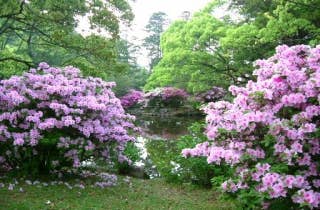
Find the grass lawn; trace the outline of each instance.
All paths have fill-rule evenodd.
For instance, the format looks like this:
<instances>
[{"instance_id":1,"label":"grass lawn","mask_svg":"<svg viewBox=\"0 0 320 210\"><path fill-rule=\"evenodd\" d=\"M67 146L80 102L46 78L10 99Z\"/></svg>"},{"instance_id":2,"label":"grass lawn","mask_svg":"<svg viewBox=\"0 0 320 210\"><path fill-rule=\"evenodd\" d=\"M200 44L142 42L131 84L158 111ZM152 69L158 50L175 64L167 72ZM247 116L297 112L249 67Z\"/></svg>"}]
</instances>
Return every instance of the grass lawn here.
<instances>
[{"instance_id":1,"label":"grass lawn","mask_svg":"<svg viewBox=\"0 0 320 210\"><path fill-rule=\"evenodd\" d=\"M130 183L124 182L122 177L119 177L119 182L117 186L102 189L98 188L88 187L84 189L74 188L70 190L66 186L58 185L44 187L39 185L28 185L24 183L19 184L12 192L5 188L0 188L0 210L11 210L15 209L19 210L54 209L78 209L82 210L105 209L135 209L139 210L144 209L182 209L191 210L189 209L221 210L234 209L234 205L228 201L219 200L219 194L211 190L201 189L187 185L172 185L167 183L160 179L146 180L130 178ZM19 192L19 187L23 187L24 192Z\"/></svg>"}]
</instances>

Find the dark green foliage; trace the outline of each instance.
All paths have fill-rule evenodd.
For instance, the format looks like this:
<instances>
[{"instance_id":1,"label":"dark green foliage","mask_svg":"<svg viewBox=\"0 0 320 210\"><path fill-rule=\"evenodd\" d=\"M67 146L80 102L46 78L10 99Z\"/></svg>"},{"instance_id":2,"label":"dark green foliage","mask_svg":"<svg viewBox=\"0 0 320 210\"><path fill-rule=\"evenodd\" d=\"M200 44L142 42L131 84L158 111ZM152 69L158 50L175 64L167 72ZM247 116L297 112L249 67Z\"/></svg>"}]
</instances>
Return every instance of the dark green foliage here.
<instances>
[{"instance_id":1,"label":"dark green foliage","mask_svg":"<svg viewBox=\"0 0 320 210\"><path fill-rule=\"evenodd\" d=\"M19 168L10 172L11 175L18 176L22 176L35 177L39 175L47 175L55 169L61 169L61 167L72 167L72 161L68 161L64 156L64 150L57 148L57 143L59 139L64 134L61 132L56 132L52 132L45 134L43 138L36 147L37 151L36 155L32 150L26 150L23 152L19 151L19 155L23 157L13 160L11 160L12 162L19 161ZM52 161L59 161L59 166L52 165ZM3 145L2 144L2 149L9 150L9 148L4 148L3 146L11 146L9 145ZM22 150L20 147L18 150ZM10 158L15 158L14 156Z\"/></svg>"}]
</instances>

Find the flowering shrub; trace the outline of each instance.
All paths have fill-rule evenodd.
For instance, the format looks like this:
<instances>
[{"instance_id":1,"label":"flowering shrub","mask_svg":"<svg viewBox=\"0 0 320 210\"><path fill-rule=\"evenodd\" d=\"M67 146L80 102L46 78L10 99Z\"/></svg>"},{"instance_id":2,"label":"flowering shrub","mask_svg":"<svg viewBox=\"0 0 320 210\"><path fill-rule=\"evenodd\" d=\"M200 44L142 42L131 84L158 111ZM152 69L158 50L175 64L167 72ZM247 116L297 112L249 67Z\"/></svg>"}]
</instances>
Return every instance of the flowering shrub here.
<instances>
[{"instance_id":1,"label":"flowering shrub","mask_svg":"<svg viewBox=\"0 0 320 210\"><path fill-rule=\"evenodd\" d=\"M214 102L220 100L226 95L226 91L222 88L220 87L216 87L214 86L209 90L203 93L198 94L197 97L198 100L204 102Z\"/></svg>"},{"instance_id":2,"label":"flowering shrub","mask_svg":"<svg viewBox=\"0 0 320 210\"><path fill-rule=\"evenodd\" d=\"M186 149L182 151L183 156L205 156L208 163L217 164L225 163L231 165L235 171L234 176L222 183L223 190L229 192L240 192L240 200L248 199L246 205L253 208L256 200L266 208L282 209L296 207L320 208L320 194L319 190L320 184L319 169L320 139L319 125L320 108L319 104L320 98L320 46L313 48L302 45L293 47L283 46L277 47L275 55L267 60L260 60L256 61L257 68L254 72L257 77L257 82L249 81L245 87L238 87L232 86L228 88L235 97L233 103L222 101L209 104L205 109L207 116L207 135L210 141L199 144L194 149Z\"/></svg>"},{"instance_id":3,"label":"flowering shrub","mask_svg":"<svg viewBox=\"0 0 320 210\"><path fill-rule=\"evenodd\" d=\"M182 105L185 99L186 100L188 96L188 94L184 90L172 87L166 87L162 88L157 88L149 92L144 95L145 102L145 106L149 106L150 107L154 106L161 107L165 106L172 107L178 107Z\"/></svg>"},{"instance_id":4,"label":"flowering shrub","mask_svg":"<svg viewBox=\"0 0 320 210\"><path fill-rule=\"evenodd\" d=\"M121 101L121 105L125 108L133 107L135 105L140 101L143 99L143 95L144 93L140 91L134 90L130 90L127 94L120 98Z\"/></svg>"},{"instance_id":5,"label":"flowering shrub","mask_svg":"<svg viewBox=\"0 0 320 210\"><path fill-rule=\"evenodd\" d=\"M162 89L162 93L161 95L163 100L169 100L173 98L179 98L184 99L188 97L188 95L184 90L172 87L166 87Z\"/></svg>"},{"instance_id":6,"label":"flowering shrub","mask_svg":"<svg viewBox=\"0 0 320 210\"><path fill-rule=\"evenodd\" d=\"M105 82L99 78L82 78L79 70L73 67L57 68L51 67L44 63L40 63L38 69L32 69L21 76L14 76L9 79L0 81L0 163L7 169L23 169L27 171L44 172L64 166L78 168L83 160L90 156L107 158L117 157L119 162L128 161L123 152L127 143L135 139L127 133L134 127L132 123L133 117L125 113L120 103L111 90L114 83Z\"/></svg>"}]
</instances>

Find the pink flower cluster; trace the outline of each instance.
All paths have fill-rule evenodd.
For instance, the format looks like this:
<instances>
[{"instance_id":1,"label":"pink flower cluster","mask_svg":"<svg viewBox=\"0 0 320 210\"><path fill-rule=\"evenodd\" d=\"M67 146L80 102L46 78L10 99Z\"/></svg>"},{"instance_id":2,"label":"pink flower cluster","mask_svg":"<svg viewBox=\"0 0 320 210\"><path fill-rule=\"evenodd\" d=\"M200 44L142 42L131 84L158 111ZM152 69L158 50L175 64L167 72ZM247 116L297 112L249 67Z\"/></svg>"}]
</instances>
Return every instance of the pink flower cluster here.
<instances>
[{"instance_id":1,"label":"pink flower cluster","mask_svg":"<svg viewBox=\"0 0 320 210\"><path fill-rule=\"evenodd\" d=\"M163 106L166 107L170 106L173 107L177 107L181 106L188 96L187 92L185 90L173 87L166 87L162 88L158 88L154 89L151 91L144 94L144 106L147 107L154 107L152 106L159 107Z\"/></svg>"},{"instance_id":2,"label":"pink flower cluster","mask_svg":"<svg viewBox=\"0 0 320 210\"><path fill-rule=\"evenodd\" d=\"M291 197L293 202L312 208L320 208L319 169L320 141L319 137L320 111L320 46L313 48L303 45L289 47L284 45L277 47L275 56L265 60L256 61L257 69L253 72L257 77L257 82L249 81L245 87L230 86L229 90L236 97L232 103L224 101L209 104L205 109L207 116L207 136L211 141L203 143L192 149L186 149L181 152L185 156L206 156L209 163L219 164L223 161L235 167L238 175L244 172L244 176L237 177L233 182L229 180L223 184L223 188L228 191L234 192L240 189L239 183L249 186L262 194L267 192L269 201L280 197ZM282 171L277 168L277 164L285 164L288 169Z\"/></svg>"},{"instance_id":3,"label":"pink flower cluster","mask_svg":"<svg viewBox=\"0 0 320 210\"><path fill-rule=\"evenodd\" d=\"M214 102L222 99L226 94L226 90L222 89L224 88L214 86L209 90L203 93L198 94L196 98L200 101L203 102L207 103L210 102Z\"/></svg>"},{"instance_id":4,"label":"pink flower cluster","mask_svg":"<svg viewBox=\"0 0 320 210\"><path fill-rule=\"evenodd\" d=\"M32 151L33 155L37 155L44 136L53 132L64 135L57 139L57 147L63 152L63 156L67 159L73 162L74 167L80 166L80 162L86 157L87 152L98 157L107 157L110 145L119 153L119 158L123 159L122 151L128 141L134 141L133 137L128 134L129 130L134 129L133 121L134 117L125 113L118 98L117 99L111 89L115 85L114 83L106 82L99 78L83 78L80 74L79 69L70 66L63 68L54 68L45 63L40 63L38 69L32 69L21 76L13 76L9 79L0 81L0 164L16 167L12 161L23 157L27 150Z\"/></svg>"},{"instance_id":5,"label":"pink flower cluster","mask_svg":"<svg viewBox=\"0 0 320 210\"><path fill-rule=\"evenodd\" d=\"M162 89L161 96L163 100L168 100L172 98L177 98L186 99L188 96L187 92L181 89L172 87L166 87Z\"/></svg>"},{"instance_id":6,"label":"pink flower cluster","mask_svg":"<svg viewBox=\"0 0 320 210\"><path fill-rule=\"evenodd\" d=\"M140 101L144 98L143 97L144 93L141 91L134 90L130 90L127 94L120 98L122 106L125 108L127 108L131 107L135 105Z\"/></svg>"}]
</instances>

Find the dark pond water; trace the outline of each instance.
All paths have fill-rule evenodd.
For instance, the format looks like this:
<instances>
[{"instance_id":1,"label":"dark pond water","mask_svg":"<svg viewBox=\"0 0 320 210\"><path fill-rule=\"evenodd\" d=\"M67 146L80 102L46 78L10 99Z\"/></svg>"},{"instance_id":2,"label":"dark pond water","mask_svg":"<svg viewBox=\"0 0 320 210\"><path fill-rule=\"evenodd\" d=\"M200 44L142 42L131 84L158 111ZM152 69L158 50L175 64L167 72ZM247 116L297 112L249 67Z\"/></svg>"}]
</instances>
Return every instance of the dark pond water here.
<instances>
[{"instance_id":1,"label":"dark pond water","mask_svg":"<svg viewBox=\"0 0 320 210\"><path fill-rule=\"evenodd\" d=\"M204 120L204 116L198 115L184 115L180 116L168 115L162 115L155 113L151 113L143 112L139 111L138 113L131 112L129 113L136 116L136 124L140 127L142 131L141 136L137 137L136 146L140 149L141 160L135 162L135 166L137 166L136 170L133 171L133 176L140 177L144 177L145 174L150 178L155 178L161 176L156 166L152 161L147 150L146 144L151 141L155 141L160 139L171 140L178 139L180 136L188 134L188 129L193 123L198 122ZM142 174L135 172L140 172L141 170L144 171Z\"/></svg>"},{"instance_id":2,"label":"dark pond water","mask_svg":"<svg viewBox=\"0 0 320 210\"><path fill-rule=\"evenodd\" d=\"M166 139L175 139L182 135L186 135L188 132L188 127L192 125L195 122L199 122L205 118L202 116L193 115L187 116L165 116L153 115L155 116L147 115L143 115L139 114L141 115L136 116L138 125L140 126L143 132L142 136L155 139L159 138Z\"/></svg>"}]
</instances>

